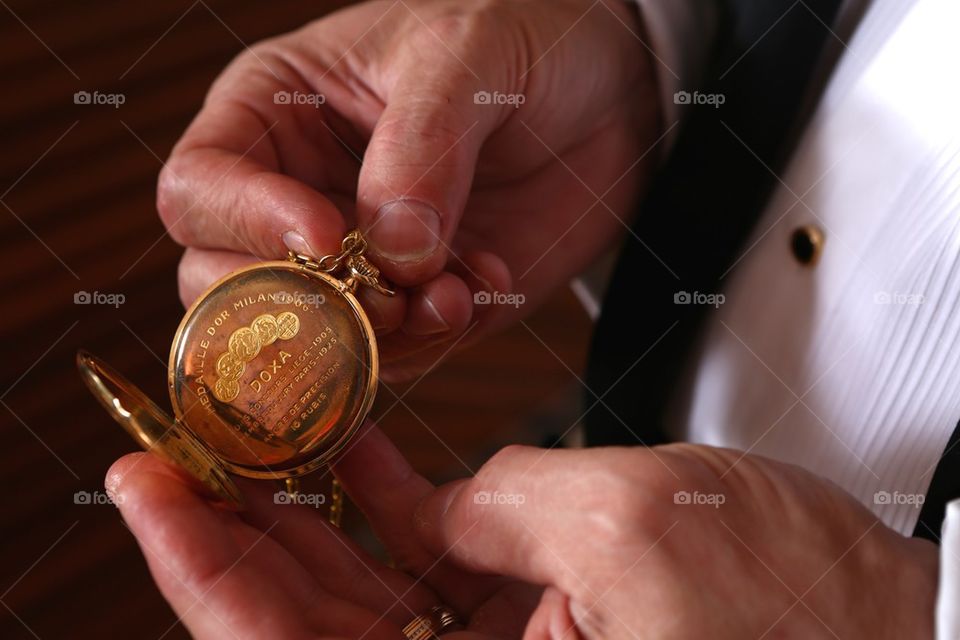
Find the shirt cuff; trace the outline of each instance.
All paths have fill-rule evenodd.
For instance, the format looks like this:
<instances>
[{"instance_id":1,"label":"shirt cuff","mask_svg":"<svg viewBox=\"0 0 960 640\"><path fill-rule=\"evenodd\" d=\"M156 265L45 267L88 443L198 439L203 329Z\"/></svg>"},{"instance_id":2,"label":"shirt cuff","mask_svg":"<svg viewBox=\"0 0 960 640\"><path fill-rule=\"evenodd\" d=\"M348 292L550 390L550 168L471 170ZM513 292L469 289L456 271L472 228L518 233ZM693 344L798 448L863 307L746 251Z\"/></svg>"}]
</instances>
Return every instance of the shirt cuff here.
<instances>
[{"instance_id":1,"label":"shirt cuff","mask_svg":"<svg viewBox=\"0 0 960 640\"><path fill-rule=\"evenodd\" d=\"M947 504L946 515L941 531L940 560L940 569L936 613L936 639L941 640L954 640L960 637L960 499Z\"/></svg>"},{"instance_id":2,"label":"shirt cuff","mask_svg":"<svg viewBox=\"0 0 960 640\"><path fill-rule=\"evenodd\" d=\"M677 132L676 124L681 121L686 107L690 102L683 94L690 95L700 81L713 42L718 20L715 3L702 0L632 0L638 4L646 29L649 42L644 42L654 59L664 117L664 127L668 132L666 141L670 147Z\"/></svg>"}]
</instances>

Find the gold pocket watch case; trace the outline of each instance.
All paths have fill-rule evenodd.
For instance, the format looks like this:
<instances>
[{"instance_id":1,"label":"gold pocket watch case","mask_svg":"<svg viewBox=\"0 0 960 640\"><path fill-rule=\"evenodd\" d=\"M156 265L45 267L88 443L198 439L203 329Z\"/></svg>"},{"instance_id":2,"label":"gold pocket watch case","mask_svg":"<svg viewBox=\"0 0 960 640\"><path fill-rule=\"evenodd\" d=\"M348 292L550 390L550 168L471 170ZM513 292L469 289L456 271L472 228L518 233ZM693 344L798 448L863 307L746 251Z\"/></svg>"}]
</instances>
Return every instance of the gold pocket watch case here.
<instances>
[{"instance_id":1,"label":"gold pocket watch case","mask_svg":"<svg viewBox=\"0 0 960 640\"><path fill-rule=\"evenodd\" d=\"M358 431L373 404L378 378L378 354L373 328L353 292L360 283L388 295L393 293L379 282L379 271L362 255L367 245L356 230L344 239L341 253L318 259L291 253L287 260L259 263L232 272L209 287L187 311L175 335L168 364L168 385L173 411L172 418L112 368L87 352L78 353L77 361L82 377L106 409L142 446L183 467L226 505L240 506L240 493L226 472L254 478L280 479L298 477L330 462Z\"/></svg>"}]
</instances>

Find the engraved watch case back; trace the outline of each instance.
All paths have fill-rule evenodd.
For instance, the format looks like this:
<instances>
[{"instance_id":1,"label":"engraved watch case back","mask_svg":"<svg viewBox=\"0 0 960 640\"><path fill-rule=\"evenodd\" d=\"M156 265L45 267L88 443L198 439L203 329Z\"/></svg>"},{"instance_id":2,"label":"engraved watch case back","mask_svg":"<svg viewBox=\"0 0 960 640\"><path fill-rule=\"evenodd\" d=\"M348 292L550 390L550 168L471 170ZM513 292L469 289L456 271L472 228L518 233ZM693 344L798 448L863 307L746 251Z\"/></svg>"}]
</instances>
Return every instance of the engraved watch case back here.
<instances>
[{"instance_id":1,"label":"engraved watch case back","mask_svg":"<svg viewBox=\"0 0 960 640\"><path fill-rule=\"evenodd\" d=\"M348 284L297 262L280 261L257 264L231 273L210 287L188 310L174 338L169 361L169 390L175 415L234 473L250 477L277 478L299 476L329 462L361 425L371 406L377 385L377 349L372 327Z\"/></svg>"}]
</instances>

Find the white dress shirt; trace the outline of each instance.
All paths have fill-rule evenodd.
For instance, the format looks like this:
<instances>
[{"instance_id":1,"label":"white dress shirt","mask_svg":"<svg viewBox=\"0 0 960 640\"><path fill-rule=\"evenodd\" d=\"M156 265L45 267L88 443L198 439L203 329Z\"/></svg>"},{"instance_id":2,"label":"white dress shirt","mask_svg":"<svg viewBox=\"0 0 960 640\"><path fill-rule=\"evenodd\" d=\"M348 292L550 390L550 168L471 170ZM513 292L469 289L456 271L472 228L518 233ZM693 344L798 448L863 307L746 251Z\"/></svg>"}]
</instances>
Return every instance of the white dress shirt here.
<instances>
[{"instance_id":1,"label":"white dress shirt","mask_svg":"<svg viewBox=\"0 0 960 640\"><path fill-rule=\"evenodd\" d=\"M960 418L960 79L955 68L960 59L960 4L955 0L874 0L849 41L813 116L737 264L721 282L722 292L726 303L709 313L705 331L672 403L671 426L676 439L743 450L803 466L846 489L893 529L910 536L939 458ZM660 65L661 89L667 114L676 114L673 93L689 87L708 40L702 0L638 0ZM960 501L950 504L942 532L940 585L936 622L938 639L960 639ZM791 252L790 235L805 224L821 230L825 241L816 265L802 265ZM807 10L798 3L791 10Z\"/></svg>"}]
</instances>

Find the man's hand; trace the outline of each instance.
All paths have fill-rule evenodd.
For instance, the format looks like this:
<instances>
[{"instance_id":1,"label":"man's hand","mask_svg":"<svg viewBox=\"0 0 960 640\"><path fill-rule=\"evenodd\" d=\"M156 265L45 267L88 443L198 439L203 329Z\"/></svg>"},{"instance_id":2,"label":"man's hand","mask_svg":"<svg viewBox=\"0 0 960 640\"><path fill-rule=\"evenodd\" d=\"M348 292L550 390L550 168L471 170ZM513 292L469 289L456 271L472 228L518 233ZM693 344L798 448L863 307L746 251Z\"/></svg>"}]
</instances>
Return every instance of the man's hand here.
<instances>
[{"instance_id":1,"label":"man's hand","mask_svg":"<svg viewBox=\"0 0 960 640\"><path fill-rule=\"evenodd\" d=\"M338 464L338 472L390 552L409 573L385 566L328 523L324 513L314 507L274 503L274 483L238 479L248 508L237 514L209 505L194 482L149 453L129 454L115 463L107 474L106 485L143 552L158 587L192 635L199 640L231 638L363 638L367 640L403 640L402 627L441 602L453 607L468 626L468 632L445 634L443 640L480 640L519 638L542 589L516 581L465 572L431 553L416 541L413 513L418 502L435 488L414 472L382 433L370 427L359 436Z\"/></svg>"},{"instance_id":2,"label":"man's hand","mask_svg":"<svg viewBox=\"0 0 960 640\"><path fill-rule=\"evenodd\" d=\"M179 272L182 299L188 303L217 277L256 258L283 258L288 248L317 256L335 252L345 231L357 224L366 234L385 276L408 290L392 299L364 291L364 302L381 336L382 372L388 380L410 377L435 362L474 323L466 342L520 317L596 258L618 236L658 154L653 148L661 129L652 58L644 44L636 10L621 0L547 0L465 3L458 0L373 1L337 12L288 35L262 42L238 57L212 86L202 110L173 151L159 181L158 210L172 237L188 247ZM523 294L522 306L475 304L474 293Z\"/></svg>"},{"instance_id":3,"label":"man's hand","mask_svg":"<svg viewBox=\"0 0 960 640\"><path fill-rule=\"evenodd\" d=\"M582 638L932 638L938 551L929 541L903 537L880 523L868 510L839 488L797 467L729 450L687 444L653 448L547 451L523 447L506 448L481 469L475 478L446 485L424 501L417 515L420 538L435 552L471 571L502 574L548 587L524 638L570 638L564 631L574 625Z\"/></svg>"}]
</instances>

